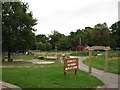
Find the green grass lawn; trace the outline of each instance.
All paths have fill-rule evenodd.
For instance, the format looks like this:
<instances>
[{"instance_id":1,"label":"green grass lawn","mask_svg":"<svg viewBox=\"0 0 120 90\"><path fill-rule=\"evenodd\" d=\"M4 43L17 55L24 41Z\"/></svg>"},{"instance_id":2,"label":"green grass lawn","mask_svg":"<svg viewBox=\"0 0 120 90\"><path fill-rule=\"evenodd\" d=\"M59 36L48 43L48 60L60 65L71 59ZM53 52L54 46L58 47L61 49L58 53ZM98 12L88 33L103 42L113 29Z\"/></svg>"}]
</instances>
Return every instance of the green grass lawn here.
<instances>
[{"instance_id":1,"label":"green grass lawn","mask_svg":"<svg viewBox=\"0 0 120 90\"><path fill-rule=\"evenodd\" d=\"M89 52L87 51L81 51L83 52L79 51L77 52L70 52L72 53L68 55L73 56L85 56L89 55Z\"/></svg>"},{"instance_id":2,"label":"green grass lawn","mask_svg":"<svg viewBox=\"0 0 120 90\"><path fill-rule=\"evenodd\" d=\"M105 56L103 55L101 56L96 56L92 57L92 67L96 68L97 69L104 70L105 64ZM108 61L108 72L115 73L116 74L120 74L120 71L118 70L120 70L118 65L119 63L120 58L119 60L112 60ZM82 62L87 65L88 65L89 60L87 59Z\"/></svg>"},{"instance_id":3,"label":"green grass lawn","mask_svg":"<svg viewBox=\"0 0 120 90\"><path fill-rule=\"evenodd\" d=\"M14 60L19 59L30 60L34 59L34 55L13 55L10 57Z\"/></svg>"},{"instance_id":4,"label":"green grass lawn","mask_svg":"<svg viewBox=\"0 0 120 90\"><path fill-rule=\"evenodd\" d=\"M76 76L74 75L74 71L67 72L67 76L65 77L64 78L63 69L63 65L59 62L57 60L55 64L47 65L42 65L44 67L40 67L41 65L37 65L38 67L36 68L32 66L29 68L21 67L23 68L17 68L19 67L13 68L3 68L2 71L2 77L3 81L13 84L17 85L23 88L89 88L97 86L100 86L104 84L100 81L100 80L93 76L88 73L84 72L80 70L78 70L78 75Z\"/></svg>"},{"instance_id":5,"label":"green grass lawn","mask_svg":"<svg viewBox=\"0 0 120 90\"><path fill-rule=\"evenodd\" d=\"M76 51L72 52L68 55L73 56L89 56L89 51L79 51L75 52ZM92 54L94 55L100 53L104 53L104 51L93 51Z\"/></svg>"}]
</instances>

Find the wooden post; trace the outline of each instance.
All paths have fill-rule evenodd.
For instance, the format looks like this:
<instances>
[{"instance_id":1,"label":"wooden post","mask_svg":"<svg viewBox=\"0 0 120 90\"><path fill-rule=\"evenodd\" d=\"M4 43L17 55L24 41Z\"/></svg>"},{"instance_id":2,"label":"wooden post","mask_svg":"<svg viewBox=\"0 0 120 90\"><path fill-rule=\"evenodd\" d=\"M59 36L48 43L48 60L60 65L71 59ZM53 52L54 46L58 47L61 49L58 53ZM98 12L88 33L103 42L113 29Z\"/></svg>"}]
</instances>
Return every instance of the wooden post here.
<instances>
[{"instance_id":1,"label":"wooden post","mask_svg":"<svg viewBox=\"0 0 120 90\"><path fill-rule=\"evenodd\" d=\"M59 54L57 54L57 60L59 60Z\"/></svg>"},{"instance_id":2,"label":"wooden post","mask_svg":"<svg viewBox=\"0 0 120 90\"><path fill-rule=\"evenodd\" d=\"M79 69L78 61L78 59L77 57L76 64ZM77 75L77 70L75 70L75 75Z\"/></svg>"},{"instance_id":3,"label":"wooden post","mask_svg":"<svg viewBox=\"0 0 120 90\"><path fill-rule=\"evenodd\" d=\"M108 50L105 50L105 70L107 73L108 69L108 59L107 61L108 55Z\"/></svg>"},{"instance_id":4,"label":"wooden post","mask_svg":"<svg viewBox=\"0 0 120 90\"><path fill-rule=\"evenodd\" d=\"M93 72L92 71L92 50L89 50L89 73Z\"/></svg>"},{"instance_id":5,"label":"wooden post","mask_svg":"<svg viewBox=\"0 0 120 90\"><path fill-rule=\"evenodd\" d=\"M61 54L59 54L59 60L61 60Z\"/></svg>"},{"instance_id":6,"label":"wooden post","mask_svg":"<svg viewBox=\"0 0 120 90\"><path fill-rule=\"evenodd\" d=\"M65 59L65 56L62 56L63 60Z\"/></svg>"},{"instance_id":7,"label":"wooden post","mask_svg":"<svg viewBox=\"0 0 120 90\"><path fill-rule=\"evenodd\" d=\"M77 75L77 70L75 70L75 75Z\"/></svg>"},{"instance_id":8,"label":"wooden post","mask_svg":"<svg viewBox=\"0 0 120 90\"><path fill-rule=\"evenodd\" d=\"M64 72L64 76L66 76L66 72Z\"/></svg>"},{"instance_id":9,"label":"wooden post","mask_svg":"<svg viewBox=\"0 0 120 90\"><path fill-rule=\"evenodd\" d=\"M63 59L64 63L64 78L66 75L65 68L66 62L67 61Z\"/></svg>"}]
</instances>

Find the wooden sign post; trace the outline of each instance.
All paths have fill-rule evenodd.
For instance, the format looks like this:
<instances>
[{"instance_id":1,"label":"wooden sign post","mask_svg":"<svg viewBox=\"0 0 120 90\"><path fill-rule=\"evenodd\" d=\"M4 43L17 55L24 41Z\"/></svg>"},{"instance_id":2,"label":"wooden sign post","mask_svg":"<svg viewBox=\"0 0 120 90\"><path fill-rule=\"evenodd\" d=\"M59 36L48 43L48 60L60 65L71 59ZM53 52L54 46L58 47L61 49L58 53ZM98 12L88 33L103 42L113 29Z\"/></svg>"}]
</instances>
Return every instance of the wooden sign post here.
<instances>
[{"instance_id":1,"label":"wooden sign post","mask_svg":"<svg viewBox=\"0 0 120 90\"><path fill-rule=\"evenodd\" d=\"M104 71L106 71L107 73L108 69L108 59L107 61L108 55L108 50L105 50L105 66Z\"/></svg>"},{"instance_id":2,"label":"wooden sign post","mask_svg":"<svg viewBox=\"0 0 120 90\"><path fill-rule=\"evenodd\" d=\"M75 75L77 75L78 65L78 58L71 58L69 59L65 59L64 62L64 76L66 76L66 72L72 71L75 70Z\"/></svg>"},{"instance_id":3,"label":"wooden sign post","mask_svg":"<svg viewBox=\"0 0 120 90\"><path fill-rule=\"evenodd\" d=\"M89 71L91 74L92 68L92 50L89 50Z\"/></svg>"}]
</instances>

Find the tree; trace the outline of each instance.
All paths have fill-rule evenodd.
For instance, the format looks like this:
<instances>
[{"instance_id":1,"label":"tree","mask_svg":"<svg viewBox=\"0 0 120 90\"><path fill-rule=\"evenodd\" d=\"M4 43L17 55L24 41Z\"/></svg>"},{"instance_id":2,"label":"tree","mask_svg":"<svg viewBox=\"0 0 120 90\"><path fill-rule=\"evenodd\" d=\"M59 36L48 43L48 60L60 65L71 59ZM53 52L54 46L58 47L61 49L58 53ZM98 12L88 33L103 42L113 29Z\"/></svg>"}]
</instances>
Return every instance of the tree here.
<instances>
[{"instance_id":1,"label":"tree","mask_svg":"<svg viewBox=\"0 0 120 90\"><path fill-rule=\"evenodd\" d=\"M82 35L82 40L85 45L92 46L94 43L94 29L90 27L85 27L84 31Z\"/></svg>"},{"instance_id":2,"label":"tree","mask_svg":"<svg viewBox=\"0 0 120 90\"><path fill-rule=\"evenodd\" d=\"M48 43L37 42L37 49L40 50L44 51L48 51L52 49L52 45L51 44L47 42Z\"/></svg>"},{"instance_id":3,"label":"tree","mask_svg":"<svg viewBox=\"0 0 120 90\"><path fill-rule=\"evenodd\" d=\"M48 42L49 38L47 37L45 36L47 35L41 34L40 34L36 36L37 42L40 42L44 43Z\"/></svg>"},{"instance_id":4,"label":"tree","mask_svg":"<svg viewBox=\"0 0 120 90\"><path fill-rule=\"evenodd\" d=\"M65 35L58 32L59 31L54 30L52 33L52 35L49 35L51 46L52 44L52 49L55 49L55 46L60 39L60 38L64 36Z\"/></svg>"},{"instance_id":5,"label":"tree","mask_svg":"<svg viewBox=\"0 0 120 90\"><path fill-rule=\"evenodd\" d=\"M8 52L8 61L11 61L10 53L13 52L15 52L19 50L24 50L33 49L31 48L35 47L35 41L36 43L35 34L32 32L36 30L32 27L37 24L37 20L33 18L32 13L27 11L29 6L28 5L27 3L19 2L6 2L2 4L2 40L3 38L2 44L3 52Z\"/></svg>"},{"instance_id":6,"label":"tree","mask_svg":"<svg viewBox=\"0 0 120 90\"><path fill-rule=\"evenodd\" d=\"M83 34L83 30L77 29L76 32L70 32L70 37L69 35L70 39L69 42L70 40L70 46L71 48L76 46L80 44L80 38L82 38Z\"/></svg>"},{"instance_id":7,"label":"tree","mask_svg":"<svg viewBox=\"0 0 120 90\"><path fill-rule=\"evenodd\" d=\"M111 32L110 37L111 35L110 46L113 47L120 47L120 35L119 37L120 33L120 21L116 22L113 24L112 25L110 28L111 30Z\"/></svg>"},{"instance_id":8,"label":"tree","mask_svg":"<svg viewBox=\"0 0 120 90\"><path fill-rule=\"evenodd\" d=\"M108 28L106 23L102 23L104 24L98 24L94 26L94 36L95 34L94 38L95 40L94 41L94 45L98 45L99 47L99 45L108 46L109 44L109 32L110 32Z\"/></svg>"},{"instance_id":9,"label":"tree","mask_svg":"<svg viewBox=\"0 0 120 90\"><path fill-rule=\"evenodd\" d=\"M45 50L46 48L45 49L45 44L41 42L37 42L37 49L40 50Z\"/></svg>"},{"instance_id":10,"label":"tree","mask_svg":"<svg viewBox=\"0 0 120 90\"><path fill-rule=\"evenodd\" d=\"M49 51L52 49L52 45L48 42L46 43L45 44L46 50Z\"/></svg>"},{"instance_id":11,"label":"tree","mask_svg":"<svg viewBox=\"0 0 120 90\"><path fill-rule=\"evenodd\" d=\"M70 38L67 36L63 36L65 37L61 37L57 44L57 48L60 50L69 50L70 46L71 48L70 43Z\"/></svg>"}]
</instances>

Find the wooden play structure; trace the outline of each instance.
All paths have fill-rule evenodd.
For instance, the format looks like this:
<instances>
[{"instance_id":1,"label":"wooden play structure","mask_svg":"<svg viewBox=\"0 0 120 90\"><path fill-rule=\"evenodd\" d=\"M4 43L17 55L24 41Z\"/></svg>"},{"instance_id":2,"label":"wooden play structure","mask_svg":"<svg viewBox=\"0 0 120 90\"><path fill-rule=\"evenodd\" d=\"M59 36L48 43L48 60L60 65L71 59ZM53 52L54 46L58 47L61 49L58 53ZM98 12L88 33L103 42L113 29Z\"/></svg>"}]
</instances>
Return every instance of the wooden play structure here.
<instances>
[{"instance_id":1,"label":"wooden play structure","mask_svg":"<svg viewBox=\"0 0 120 90\"><path fill-rule=\"evenodd\" d=\"M92 70L92 51L95 50L105 50L105 66L104 71L108 71L108 62L109 60L120 59L120 57L118 57L108 58L108 51L111 49L108 45L107 47L101 46L92 46L94 47L90 47L88 48L89 52L89 71L91 74Z\"/></svg>"},{"instance_id":2,"label":"wooden play structure","mask_svg":"<svg viewBox=\"0 0 120 90\"><path fill-rule=\"evenodd\" d=\"M35 56L35 58L42 57L49 59L59 60L63 60L70 57L69 56L67 53L36 53Z\"/></svg>"}]
</instances>

